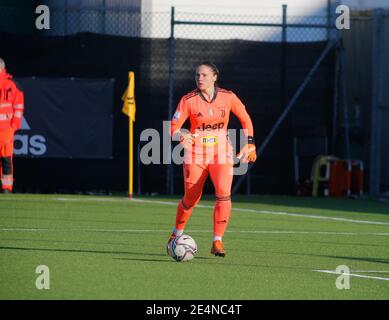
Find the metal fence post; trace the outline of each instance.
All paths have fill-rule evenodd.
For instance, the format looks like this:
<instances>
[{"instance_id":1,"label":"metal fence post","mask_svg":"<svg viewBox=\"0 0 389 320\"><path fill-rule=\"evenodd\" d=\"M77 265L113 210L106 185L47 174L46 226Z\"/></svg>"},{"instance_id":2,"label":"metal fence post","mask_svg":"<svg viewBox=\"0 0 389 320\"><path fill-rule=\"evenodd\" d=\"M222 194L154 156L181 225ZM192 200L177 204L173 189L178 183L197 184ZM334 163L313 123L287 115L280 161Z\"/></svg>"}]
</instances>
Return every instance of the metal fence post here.
<instances>
[{"instance_id":1,"label":"metal fence post","mask_svg":"<svg viewBox=\"0 0 389 320\"><path fill-rule=\"evenodd\" d=\"M340 51L340 80L342 100L343 110L343 119L344 135L345 151L346 159L350 161L350 147L349 124L349 114L348 101L346 85L345 66L345 55L344 51L343 44L341 44Z\"/></svg>"},{"instance_id":2,"label":"metal fence post","mask_svg":"<svg viewBox=\"0 0 389 320\"><path fill-rule=\"evenodd\" d=\"M64 15L64 35L67 35L67 31L68 27L67 29L68 12L68 0L65 0Z\"/></svg>"},{"instance_id":3,"label":"metal fence post","mask_svg":"<svg viewBox=\"0 0 389 320\"><path fill-rule=\"evenodd\" d=\"M383 83L383 41L384 43L383 34L383 22L384 24L383 16L384 14L383 9L375 9L373 15L372 56L372 89L370 133L369 178L369 194L373 197L379 196L380 190L380 178L381 172L380 168L381 156L381 115L380 104L382 103Z\"/></svg>"},{"instance_id":4,"label":"metal fence post","mask_svg":"<svg viewBox=\"0 0 389 320\"><path fill-rule=\"evenodd\" d=\"M247 172L246 187L246 194L249 195L251 194L251 175L250 171Z\"/></svg>"},{"instance_id":5,"label":"metal fence post","mask_svg":"<svg viewBox=\"0 0 389 320\"><path fill-rule=\"evenodd\" d=\"M339 89L340 67L340 50L339 46L336 50L335 74L334 79L334 86L333 105L332 126L331 152L332 155L335 155L337 150L336 146L337 136L338 115L339 95Z\"/></svg>"},{"instance_id":6,"label":"metal fence post","mask_svg":"<svg viewBox=\"0 0 389 320\"><path fill-rule=\"evenodd\" d=\"M103 34L106 34L106 0L103 0L102 9L102 26Z\"/></svg>"},{"instance_id":7,"label":"metal fence post","mask_svg":"<svg viewBox=\"0 0 389 320\"><path fill-rule=\"evenodd\" d=\"M329 42L331 35L331 28L330 28L332 20L332 11L331 0L327 0L327 39Z\"/></svg>"},{"instance_id":8,"label":"metal fence post","mask_svg":"<svg viewBox=\"0 0 389 320\"><path fill-rule=\"evenodd\" d=\"M174 88L174 71L175 49L174 29L175 23L175 7L171 7L171 26L169 42L169 82L168 87L169 85L168 98L168 120L172 119L173 110ZM171 162L171 146L169 143L168 152L168 156L169 162L167 166L167 173L166 186L167 194L174 194L173 182L174 174L173 169L173 165Z\"/></svg>"},{"instance_id":9,"label":"metal fence post","mask_svg":"<svg viewBox=\"0 0 389 320\"><path fill-rule=\"evenodd\" d=\"M281 110L285 107L287 99L287 91L286 93L287 87L286 71L287 63L287 5L282 5L282 27L281 42L282 40L281 49L281 65L280 63L281 71Z\"/></svg>"}]
</instances>

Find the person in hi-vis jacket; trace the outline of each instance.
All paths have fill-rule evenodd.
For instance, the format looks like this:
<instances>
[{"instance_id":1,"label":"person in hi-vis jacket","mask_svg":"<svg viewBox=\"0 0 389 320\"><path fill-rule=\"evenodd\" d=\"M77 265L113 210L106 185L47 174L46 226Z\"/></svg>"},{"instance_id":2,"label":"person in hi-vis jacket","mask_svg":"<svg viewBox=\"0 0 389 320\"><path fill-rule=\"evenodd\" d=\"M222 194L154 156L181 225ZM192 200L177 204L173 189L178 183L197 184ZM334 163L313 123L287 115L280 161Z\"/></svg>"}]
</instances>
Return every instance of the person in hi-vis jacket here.
<instances>
[{"instance_id":1,"label":"person in hi-vis jacket","mask_svg":"<svg viewBox=\"0 0 389 320\"><path fill-rule=\"evenodd\" d=\"M11 193L13 188L13 162L14 140L14 132L20 128L22 121L24 109L24 97L23 93L12 79L11 75L7 73L4 60L0 57L0 159L1 189L2 193Z\"/></svg>"}]
</instances>

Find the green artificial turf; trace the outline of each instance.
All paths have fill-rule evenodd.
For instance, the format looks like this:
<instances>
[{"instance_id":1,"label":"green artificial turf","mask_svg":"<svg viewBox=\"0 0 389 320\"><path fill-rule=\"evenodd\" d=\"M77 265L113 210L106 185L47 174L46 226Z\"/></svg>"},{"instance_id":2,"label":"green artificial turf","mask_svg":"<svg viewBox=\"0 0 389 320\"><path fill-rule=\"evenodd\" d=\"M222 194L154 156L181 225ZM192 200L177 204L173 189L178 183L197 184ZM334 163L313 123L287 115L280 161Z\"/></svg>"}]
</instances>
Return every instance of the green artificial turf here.
<instances>
[{"instance_id":1,"label":"green artificial turf","mask_svg":"<svg viewBox=\"0 0 389 320\"><path fill-rule=\"evenodd\" d=\"M189 262L176 262L165 254L165 245L175 219L177 197L142 197L133 201L117 196L32 195L24 194L0 195L0 299L230 299L389 299L389 203L370 200L280 197L274 196L238 196L233 198L233 209L228 230L223 238L228 255L224 258L210 255L214 197L204 197L188 222L186 232L196 240L199 249L195 259ZM351 272L365 277L350 276L350 289L337 289L335 282L339 275L314 271L319 270L334 270L341 265L346 265ZM37 290L36 285L36 267L46 265L50 272L50 289Z\"/></svg>"}]
</instances>

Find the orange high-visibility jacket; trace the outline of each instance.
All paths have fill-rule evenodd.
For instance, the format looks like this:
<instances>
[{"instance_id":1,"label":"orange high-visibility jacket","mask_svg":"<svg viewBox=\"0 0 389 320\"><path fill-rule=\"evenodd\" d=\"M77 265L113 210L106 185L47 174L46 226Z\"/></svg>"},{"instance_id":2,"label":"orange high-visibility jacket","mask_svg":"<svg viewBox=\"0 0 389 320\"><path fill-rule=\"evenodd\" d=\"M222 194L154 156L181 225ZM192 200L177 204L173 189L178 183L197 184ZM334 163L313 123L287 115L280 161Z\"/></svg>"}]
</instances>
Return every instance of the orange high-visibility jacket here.
<instances>
[{"instance_id":1,"label":"orange high-visibility jacket","mask_svg":"<svg viewBox=\"0 0 389 320\"><path fill-rule=\"evenodd\" d=\"M0 74L0 130L4 130L12 128L15 130L19 129L21 125L24 109L24 96L22 91L18 89L18 88L12 79L12 76L6 72L5 68Z\"/></svg>"}]
</instances>

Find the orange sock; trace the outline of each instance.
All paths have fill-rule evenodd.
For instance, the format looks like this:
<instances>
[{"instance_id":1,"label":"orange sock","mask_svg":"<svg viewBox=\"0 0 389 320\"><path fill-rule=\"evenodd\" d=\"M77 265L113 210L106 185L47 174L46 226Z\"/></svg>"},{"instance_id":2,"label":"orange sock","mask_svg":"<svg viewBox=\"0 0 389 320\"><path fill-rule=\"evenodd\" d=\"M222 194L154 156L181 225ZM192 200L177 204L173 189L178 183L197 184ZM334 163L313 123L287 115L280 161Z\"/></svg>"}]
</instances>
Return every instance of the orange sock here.
<instances>
[{"instance_id":1,"label":"orange sock","mask_svg":"<svg viewBox=\"0 0 389 320\"><path fill-rule=\"evenodd\" d=\"M179 203L177 208L176 221L175 227L179 230L184 230L186 224L189 219L194 208L200 200L202 192L203 184L187 184L185 194L183 198Z\"/></svg>"},{"instance_id":2,"label":"orange sock","mask_svg":"<svg viewBox=\"0 0 389 320\"><path fill-rule=\"evenodd\" d=\"M231 212L231 197L229 196L225 196L223 197L216 197L216 204L214 210L214 236L220 237L224 237L223 236L228 225L229 219Z\"/></svg>"},{"instance_id":3,"label":"orange sock","mask_svg":"<svg viewBox=\"0 0 389 320\"><path fill-rule=\"evenodd\" d=\"M192 208L188 208L183 205L183 200L181 200L178 205L177 209L176 220L175 228L179 230L184 230L185 228L186 223L188 220L192 212Z\"/></svg>"}]
</instances>

